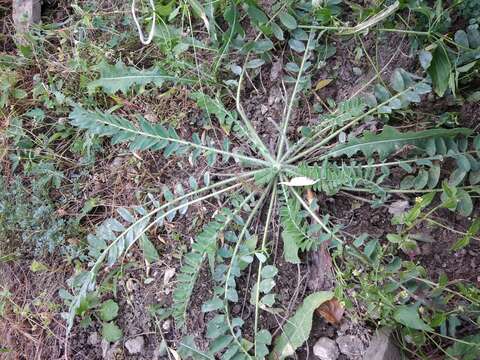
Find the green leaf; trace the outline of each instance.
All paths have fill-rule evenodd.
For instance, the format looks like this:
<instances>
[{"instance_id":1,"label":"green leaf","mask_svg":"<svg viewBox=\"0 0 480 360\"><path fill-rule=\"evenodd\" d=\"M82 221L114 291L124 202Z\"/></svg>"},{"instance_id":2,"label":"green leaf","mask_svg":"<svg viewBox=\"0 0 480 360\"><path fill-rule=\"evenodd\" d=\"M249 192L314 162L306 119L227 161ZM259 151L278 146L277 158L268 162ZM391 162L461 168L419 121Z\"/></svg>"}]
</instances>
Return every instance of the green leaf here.
<instances>
[{"instance_id":1,"label":"green leaf","mask_svg":"<svg viewBox=\"0 0 480 360\"><path fill-rule=\"evenodd\" d=\"M333 150L328 153L328 157L335 157L343 155L350 157L361 151L367 158L371 158L374 153L378 153L382 160L391 154L399 150L404 146L409 145L413 145L420 149L426 151L428 144L428 139L433 138L452 138L459 135L463 135L468 136L472 131L466 128L446 129L434 129L419 131L406 132L402 133L390 126L385 126L383 130L380 134L376 134L368 132L361 138L353 138L348 143L337 145Z\"/></svg>"},{"instance_id":2,"label":"green leaf","mask_svg":"<svg viewBox=\"0 0 480 360\"><path fill-rule=\"evenodd\" d=\"M202 4L197 0L187 0L195 16L199 18L204 22L205 27L209 32L211 28L210 23L210 22L207 16L206 11Z\"/></svg>"},{"instance_id":3,"label":"green leaf","mask_svg":"<svg viewBox=\"0 0 480 360\"><path fill-rule=\"evenodd\" d=\"M214 220L204 226L203 230L196 236L195 241L192 246L192 251L184 256L184 262L177 277L177 285L173 293L173 315L177 326L182 327L185 323L187 311L190 299L194 289L195 283L205 258L215 254L216 242L220 231L228 221L222 224Z\"/></svg>"},{"instance_id":4,"label":"green leaf","mask_svg":"<svg viewBox=\"0 0 480 360\"><path fill-rule=\"evenodd\" d=\"M406 175L402 180L400 184L400 188L405 190L413 188L413 187L415 183L415 177L411 175Z\"/></svg>"},{"instance_id":5,"label":"green leaf","mask_svg":"<svg viewBox=\"0 0 480 360\"><path fill-rule=\"evenodd\" d=\"M475 136L475 137L473 141L473 145L476 151L480 151L480 135L479 135Z\"/></svg>"},{"instance_id":6,"label":"green leaf","mask_svg":"<svg viewBox=\"0 0 480 360\"><path fill-rule=\"evenodd\" d=\"M471 185L475 185L479 183L480 183L480 171L471 171L469 175L469 181Z\"/></svg>"},{"instance_id":7,"label":"green leaf","mask_svg":"<svg viewBox=\"0 0 480 360\"><path fill-rule=\"evenodd\" d=\"M456 210L460 215L466 217L470 216L473 210L473 203L471 197L468 192L462 189L458 190L457 195L458 202Z\"/></svg>"},{"instance_id":8,"label":"green leaf","mask_svg":"<svg viewBox=\"0 0 480 360\"><path fill-rule=\"evenodd\" d=\"M280 20L285 27L290 30L292 30L296 29L298 25L296 19L291 15L287 12L283 12L279 14L279 16Z\"/></svg>"},{"instance_id":9,"label":"green leaf","mask_svg":"<svg viewBox=\"0 0 480 360\"><path fill-rule=\"evenodd\" d=\"M275 285L275 281L271 278L268 278L264 279L260 282L258 287L260 291L264 293L265 294L269 293L272 290Z\"/></svg>"},{"instance_id":10,"label":"green leaf","mask_svg":"<svg viewBox=\"0 0 480 360\"><path fill-rule=\"evenodd\" d=\"M295 264L299 264L301 262L299 256L298 258L298 254L299 248L297 244L295 235L290 232L284 230L282 233L283 244L284 252L284 257L287 262Z\"/></svg>"},{"instance_id":11,"label":"green leaf","mask_svg":"<svg viewBox=\"0 0 480 360\"><path fill-rule=\"evenodd\" d=\"M462 182L466 175L466 172L460 169L455 169L451 174L449 178L449 184L452 186L456 186L460 184Z\"/></svg>"},{"instance_id":12,"label":"green leaf","mask_svg":"<svg viewBox=\"0 0 480 360\"><path fill-rule=\"evenodd\" d=\"M221 309L224 305L223 301L218 297L214 297L214 298L206 302L202 305L202 312L209 312Z\"/></svg>"},{"instance_id":13,"label":"green leaf","mask_svg":"<svg viewBox=\"0 0 480 360\"><path fill-rule=\"evenodd\" d=\"M288 320L280 336L275 339L273 351L270 353L269 358L271 360L283 359L294 354L297 348L299 348L309 337L312 326L312 320L314 311L323 303L333 298L333 292L322 292L324 291L314 293L306 297L303 302L292 317Z\"/></svg>"},{"instance_id":14,"label":"green leaf","mask_svg":"<svg viewBox=\"0 0 480 360\"><path fill-rule=\"evenodd\" d=\"M415 179L414 186L415 189L423 189L427 184L429 179L429 175L427 171L423 169L421 169Z\"/></svg>"},{"instance_id":15,"label":"green leaf","mask_svg":"<svg viewBox=\"0 0 480 360\"><path fill-rule=\"evenodd\" d=\"M399 323L404 325L409 328L417 330L430 331L434 330L422 320L419 316L417 306L413 305L408 306L404 305L398 307L395 311L393 316L395 320Z\"/></svg>"},{"instance_id":16,"label":"green leaf","mask_svg":"<svg viewBox=\"0 0 480 360\"><path fill-rule=\"evenodd\" d=\"M289 45L291 49L297 52L301 53L305 51L305 44L301 41L294 39L290 39L288 42Z\"/></svg>"},{"instance_id":17,"label":"green leaf","mask_svg":"<svg viewBox=\"0 0 480 360\"><path fill-rule=\"evenodd\" d=\"M253 1L248 3L248 8L247 10L248 14L253 22L257 24L263 24L268 22L268 18L262 10L261 10Z\"/></svg>"},{"instance_id":18,"label":"green leaf","mask_svg":"<svg viewBox=\"0 0 480 360\"><path fill-rule=\"evenodd\" d=\"M246 65L245 64L246 68L253 69L257 68L263 65L266 62L262 59L254 59L249 61L248 61Z\"/></svg>"},{"instance_id":19,"label":"green leaf","mask_svg":"<svg viewBox=\"0 0 480 360\"><path fill-rule=\"evenodd\" d=\"M437 186L438 183L440 178L441 169L439 165L434 165L429 169L428 176L429 176L428 179L427 187L431 189Z\"/></svg>"},{"instance_id":20,"label":"green leaf","mask_svg":"<svg viewBox=\"0 0 480 360\"><path fill-rule=\"evenodd\" d=\"M36 272L41 272L48 271L48 267L42 263L35 260L31 262L30 269L30 270L35 273Z\"/></svg>"},{"instance_id":21,"label":"green leaf","mask_svg":"<svg viewBox=\"0 0 480 360\"><path fill-rule=\"evenodd\" d=\"M261 274L262 278L266 279L267 278L272 278L276 276L278 272L278 270L275 266L269 265L267 265L262 269Z\"/></svg>"},{"instance_id":22,"label":"green leaf","mask_svg":"<svg viewBox=\"0 0 480 360\"><path fill-rule=\"evenodd\" d=\"M142 236L140 239L140 245L142 249L144 257L147 261L151 264L159 260L161 258L160 257L155 247L151 241L149 240L147 236Z\"/></svg>"},{"instance_id":23,"label":"green leaf","mask_svg":"<svg viewBox=\"0 0 480 360\"><path fill-rule=\"evenodd\" d=\"M420 63L423 69L426 70L430 67L432 60L432 55L429 51L423 50L421 50L419 54L419 57Z\"/></svg>"},{"instance_id":24,"label":"green leaf","mask_svg":"<svg viewBox=\"0 0 480 360\"><path fill-rule=\"evenodd\" d=\"M102 303L102 304L99 310L99 315L102 320L106 322L112 321L114 319L118 316L118 312L119 308L118 304L113 300L110 299Z\"/></svg>"},{"instance_id":25,"label":"green leaf","mask_svg":"<svg viewBox=\"0 0 480 360\"><path fill-rule=\"evenodd\" d=\"M469 245L471 238L477 234L480 230L480 218L476 218L472 223L467 231L466 235L456 242L452 247L452 251L457 251Z\"/></svg>"},{"instance_id":26,"label":"green leaf","mask_svg":"<svg viewBox=\"0 0 480 360\"><path fill-rule=\"evenodd\" d=\"M387 240L392 243L397 244L401 243L403 240L402 236L401 236L397 234L387 234Z\"/></svg>"},{"instance_id":27,"label":"green leaf","mask_svg":"<svg viewBox=\"0 0 480 360\"><path fill-rule=\"evenodd\" d=\"M283 31L280 26L275 23L271 23L271 28L274 35L279 41L284 41L284 35Z\"/></svg>"},{"instance_id":28,"label":"green leaf","mask_svg":"<svg viewBox=\"0 0 480 360\"><path fill-rule=\"evenodd\" d=\"M462 47L467 48L469 48L469 43L467 34L464 30L460 30L456 32L454 36L455 42Z\"/></svg>"},{"instance_id":29,"label":"green leaf","mask_svg":"<svg viewBox=\"0 0 480 360\"><path fill-rule=\"evenodd\" d=\"M459 155L455 157L458 168L463 171L468 172L471 170L471 163L467 156L463 155Z\"/></svg>"},{"instance_id":30,"label":"green leaf","mask_svg":"<svg viewBox=\"0 0 480 360\"><path fill-rule=\"evenodd\" d=\"M182 338L179 344L178 352L182 360L183 359L192 359L196 360L203 359L209 359L213 360L215 358L204 352L200 351L195 343L194 337L193 335L189 335Z\"/></svg>"},{"instance_id":31,"label":"green leaf","mask_svg":"<svg viewBox=\"0 0 480 360\"><path fill-rule=\"evenodd\" d=\"M226 110L222 102L217 98L213 98L201 92L194 92L190 94L190 98L194 99L198 106L209 114L215 115L219 122L221 126L228 135L237 117L236 111L230 111Z\"/></svg>"},{"instance_id":32,"label":"green leaf","mask_svg":"<svg viewBox=\"0 0 480 360\"><path fill-rule=\"evenodd\" d=\"M272 337L269 331L264 329L263 329L259 331L258 332L255 341L258 343L269 345L270 345L272 340Z\"/></svg>"},{"instance_id":33,"label":"green leaf","mask_svg":"<svg viewBox=\"0 0 480 360\"><path fill-rule=\"evenodd\" d=\"M123 333L121 329L114 323L112 322L108 322L110 323L104 323L102 327L102 338L109 342L115 342L119 340L123 337Z\"/></svg>"},{"instance_id":34,"label":"green leaf","mask_svg":"<svg viewBox=\"0 0 480 360\"><path fill-rule=\"evenodd\" d=\"M268 355L269 351L267 345L271 344L272 337L269 331L265 329L259 330L255 338L255 348L256 358L262 359L266 356Z\"/></svg>"},{"instance_id":35,"label":"green leaf","mask_svg":"<svg viewBox=\"0 0 480 360\"><path fill-rule=\"evenodd\" d=\"M447 89L448 89L451 70L451 64L447 53L445 48L442 43L439 43L433 53L431 63L428 72L432 78L433 86L435 92L438 96L442 97Z\"/></svg>"},{"instance_id":36,"label":"green leaf","mask_svg":"<svg viewBox=\"0 0 480 360\"><path fill-rule=\"evenodd\" d=\"M128 67L122 62L120 61L113 65L103 62L93 68L95 70L100 72L100 78L89 83L87 87L89 92L93 92L100 87L108 94L113 94L120 91L126 94L132 86L138 85L143 86L151 84L161 87L166 81L178 83L191 84L195 83L195 81L191 79L184 79L169 75L159 68L154 67L150 69L143 70L139 70L133 67Z\"/></svg>"},{"instance_id":37,"label":"green leaf","mask_svg":"<svg viewBox=\"0 0 480 360\"><path fill-rule=\"evenodd\" d=\"M261 54L266 52L270 50L274 47L273 43L270 39L266 39L264 40L260 40L255 42L254 47L254 49L257 54Z\"/></svg>"},{"instance_id":38,"label":"green leaf","mask_svg":"<svg viewBox=\"0 0 480 360\"><path fill-rule=\"evenodd\" d=\"M395 91L400 92L404 90L406 88L404 80L401 72L400 69L395 69L393 73L392 74L390 82L391 86Z\"/></svg>"},{"instance_id":39,"label":"green leaf","mask_svg":"<svg viewBox=\"0 0 480 360\"><path fill-rule=\"evenodd\" d=\"M480 334L476 334L461 338L462 342L458 341L454 341L453 345L448 348L447 351L448 357L453 359L472 360L478 360L480 357Z\"/></svg>"}]
</instances>

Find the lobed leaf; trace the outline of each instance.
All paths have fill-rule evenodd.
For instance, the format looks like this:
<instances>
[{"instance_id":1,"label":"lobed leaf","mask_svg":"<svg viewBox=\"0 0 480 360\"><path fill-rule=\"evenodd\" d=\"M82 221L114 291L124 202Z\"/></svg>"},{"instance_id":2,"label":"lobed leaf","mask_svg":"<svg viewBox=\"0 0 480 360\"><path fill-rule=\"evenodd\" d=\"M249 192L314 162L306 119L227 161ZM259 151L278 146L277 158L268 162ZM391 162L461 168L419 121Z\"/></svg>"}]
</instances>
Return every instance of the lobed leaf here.
<instances>
[{"instance_id":1,"label":"lobed leaf","mask_svg":"<svg viewBox=\"0 0 480 360\"><path fill-rule=\"evenodd\" d=\"M119 91L125 94L134 86L144 86L150 84L160 87L166 82L182 83L191 84L195 83L193 79L180 78L176 76L169 75L164 71L156 66L149 69L140 70L133 67L126 66L122 61L118 61L115 65L111 65L103 61L93 68L100 73L99 79L90 82L87 87L89 92L93 92L98 88L100 88L108 94L114 94Z\"/></svg>"},{"instance_id":2,"label":"lobed leaf","mask_svg":"<svg viewBox=\"0 0 480 360\"><path fill-rule=\"evenodd\" d=\"M344 155L351 157L360 152L364 154L367 158L371 158L376 153L383 159L400 150L405 146L410 145L414 146L419 149L427 152L432 143L427 141L430 139L450 139L460 135L468 136L473 130L466 128L444 129L433 129L421 131L401 132L390 126L385 126L380 134L367 133L361 138L354 138L344 144L337 145L333 150L328 153L328 157L335 157Z\"/></svg>"}]
</instances>

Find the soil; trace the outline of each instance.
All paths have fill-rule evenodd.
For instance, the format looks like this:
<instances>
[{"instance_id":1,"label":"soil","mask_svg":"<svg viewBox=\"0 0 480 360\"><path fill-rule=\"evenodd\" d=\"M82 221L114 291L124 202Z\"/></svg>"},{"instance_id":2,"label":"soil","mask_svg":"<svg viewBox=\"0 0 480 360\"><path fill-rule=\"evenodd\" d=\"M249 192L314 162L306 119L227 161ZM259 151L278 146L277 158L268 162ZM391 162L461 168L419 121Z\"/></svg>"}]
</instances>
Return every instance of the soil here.
<instances>
[{"instance_id":1,"label":"soil","mask_svg":"<svg viewBox=\"0 0 480 360\"><path fill-rule=\"evenodd\" d=\"M60 359L65 345L65 325L60 312L63 308L63 303L58 296L58 289L65 285L67 270L65 266L54 261L42 260L47 269L36 273L30 269L31 259L22 259L5 263L0 263L1 292L0 303L4 301L8 302L7 312L0 316L0 348L12 349L10 353L0 355L1 359L17 359L21 360L38 359Z\"/></svg>"}]
</instances>

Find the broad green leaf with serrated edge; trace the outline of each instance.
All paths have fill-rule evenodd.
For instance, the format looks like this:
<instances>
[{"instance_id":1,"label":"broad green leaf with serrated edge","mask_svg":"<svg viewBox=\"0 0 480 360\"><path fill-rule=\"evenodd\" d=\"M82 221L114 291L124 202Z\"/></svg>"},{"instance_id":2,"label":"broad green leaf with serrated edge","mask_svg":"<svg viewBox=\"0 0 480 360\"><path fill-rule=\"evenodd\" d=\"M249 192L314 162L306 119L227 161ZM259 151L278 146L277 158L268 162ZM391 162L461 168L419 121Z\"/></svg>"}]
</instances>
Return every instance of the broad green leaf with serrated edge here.
<instances>
[{"instance_id":1,"label":"broad green leaf with serrated edge","mask_svg":"<svg viewBox=\"0 0 480 360\"><path fill-rule=\"evenodd\" d=\"M100 307L99 312L100 317L102 320L107 322L112 320L116 318L118 314L119 307L117 303L113 300L111 299L102 303Z\"/></svg>"},{"instance_id":2,"label":"broad green leaf with serrated edge","mask_svg":"<svg viewBox=\"0 0 480 360\"><path fill-rule=\"evenodd\" d=\"M297 348L298 348L309 338L312 325L313 314L316 309L325 302L333 298L333 292L316 292L306 297L303 302L292 317L287 321L280 336L276 338L273 349L269 356L269 360L276 360L283 359L294 354Z\"/></svg>"},{"instance_id":3,"label":"broad green leaf with serrated edge","mask_svg":"<svg viewBox=\"0 0 480 360\"><path fill-rule=\"evenodd\" d=\"M193 84L194 80L169 75L159 68L155 67L151 68L151 69L139 70L133 67L128 67L122 62L120 61L113 65L103 62L93 68L100 72L100 78L88 84L88 90L91 92L100 87L108 94L113 94L120 91L126 94L132 86L137 85L144 86L148 84L153 84L160 87L167 81L178 83L188 83Z\"/></svg>"},{"instance_id":4,"label":"broad green leaf with serrated edge","mask_svg":"<svg viewBox=\"0 0 480 360\"><path fill-rule=\"evenodd\" d=\"M114 323L112 322L108 322L110 323L104 323L102 327L102 338L109 342L115 342L121 339L123 335L123 333L121 329Z\"/></svg>"}]
</instances>

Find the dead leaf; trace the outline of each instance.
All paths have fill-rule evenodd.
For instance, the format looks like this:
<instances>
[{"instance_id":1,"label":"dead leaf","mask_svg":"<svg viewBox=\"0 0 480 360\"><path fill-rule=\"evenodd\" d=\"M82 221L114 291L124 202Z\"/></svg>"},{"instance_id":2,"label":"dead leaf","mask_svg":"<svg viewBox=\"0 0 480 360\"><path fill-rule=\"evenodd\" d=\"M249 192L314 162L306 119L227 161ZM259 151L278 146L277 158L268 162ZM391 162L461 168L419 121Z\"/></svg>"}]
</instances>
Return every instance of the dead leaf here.
<instances>
[{"instance_id":1,"label":"dead leaf","mask_svg":"<svg viewBox=\"0 0 480 360\"><path fill-rule=\"evenodd\" d=\"M405 200L399 200L390 204L388 208L388 211L390 214L397 215L405 212L409 206L409 202Z\"/></svg>"},{"instance_id":2,"label":"dead leaf","mask_svg":"<svg viewBox=\"0 0 480 360\"><path fill-rule=\"evenodd\" d=\"M163 282L164 286L168 285L170 281L175 274L176 273L176 269L174 268L168 268L165 272Z\"/></svg>"},{"instance_id":3,"label":"dead leaf","mask_svg":"<svg viewBox=\"0 0 480 360\"><path fill-rule=\"evenodd\" d=\"M315 198L315 194L314 193L311 189L307 189L306 194L307 201L310 206L313 202Z\"/></svg>"},{"instance_id":4,"label":"dead leaf","mask_svg":"<svg viewBox=\"0 0 480 360\"><path fill-rule=\"evenodd\" d=\"M317 314L321 316L328 322L332 324L338 324L342 320L344 312L344 308L341 304L336 298L332 298L332 299L325 302L320 306L316 310Z\"/></svg>"},{"instance_id":5,"label":"dead leaf","mask_svg":"<svg viewBox=\"0 0 480 360\"><path fill-rule=\"evenodd\" d=\"M168 348L168 349L173 356L174 359L177 360L182 360L180 356L177 351L172 348Z\"/></svg>"},{"instance_id":6,"label":"dead leaf","mask_svg":"<svg viewBox=\"0 0 480 360\"><path fill-rule=\"evenodd\" d=\"M318 81L315 87L315 90L318 91L329 85L332 81L334 79L322 79Z\"/></svg>"},{"instance_id":7,"label":"dead leaf","mask_svg":"<svg viewBox=\"0 0 480 360\"><path fill-rule=\"evenodd\" d=\"M307 177L295 177L290 180L291 181L285 182L281 182L278 184L283 185L284 185L292 187L298 187L309 186L313 185L318 182L318 180L314 180Z\"/></svg>"}]
</instances>

